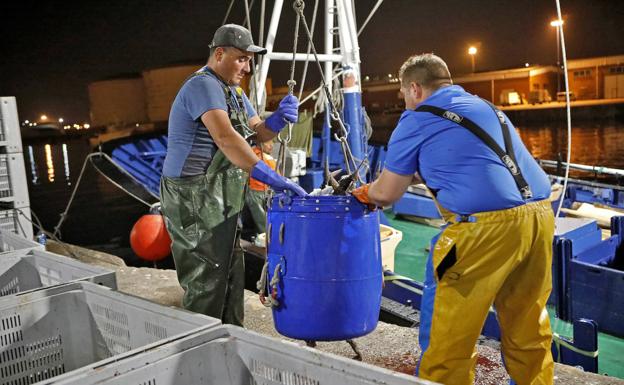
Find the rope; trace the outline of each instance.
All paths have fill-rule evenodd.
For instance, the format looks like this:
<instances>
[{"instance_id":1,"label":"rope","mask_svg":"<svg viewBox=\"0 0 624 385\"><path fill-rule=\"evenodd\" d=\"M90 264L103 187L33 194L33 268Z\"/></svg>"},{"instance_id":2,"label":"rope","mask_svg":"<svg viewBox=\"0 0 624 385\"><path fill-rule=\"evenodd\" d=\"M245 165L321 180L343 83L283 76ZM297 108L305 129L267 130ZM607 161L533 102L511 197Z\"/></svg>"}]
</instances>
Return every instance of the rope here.
<instances>
[{"instance_id":1,"label":"rope","mask_svg":"<svg viewBox=\"0 0 624 385\"><path fill-rule=\"evenodd\" d=\"M97 152L87 155L84 162L80 173L69 200L64 211L60 215L60 219L56 226L54 226L54 231L51 236L54 238L60 237L60 229L74 200L77 191L83 178L88 160L93 165L95 169L111 183L135 199L151 208L151 204L143 200L130 192L122 186L114 181L100 170L93 164L92 159L95 156L100 156L107 160L123 173L137 183L140 184L133 176L124 169L118 165L106 154L102 152Z\"/></svg>"},{"instance_id":2,"label":"rope","mask_svg":"<svg viewBox=\"0 0 624 385\"><path fill-rule=\"evenodd\" d=\"M231 11L232 7L234 3L234 0L231 0L226 12L226 13L222 22L221 25L225 25L226 22L228 18Z\"/></svg>"},{"instance_id":3,"label":"rope","mask_svg":"<svg viewBox=\"0 0 624 385\"><path fill-rule=\"evenodd\" d=\"M330 116L334 121L338 122L340 135L336 134L333 136L341 142L341 146L343 149L343 154L345 158L345 163L348 171L352 165L354 169L358 167L353 161L353 157L346 139L348 132L332 99L332 96L329 91L327 84L313 40L311 32L303 13L303 7L296 9L299 14L303 24L312 51L318 68L326 98L330 108ZM360 181L359 175L357 175L355 180ZM303 3L302 0L299 2Z\"/></svg>"},{"instance_id":4,"label":"rope","mask_svg":"<svg viewBox=\"0 0 624 385\"><path fill-rule=\"evenodd\" d=\"M295 30L293 37L293 41L292 58L290 68L290 76L287 82L288 88L288 95L293 95L294 89L296 82L294 79L295 75L297 46L299 37L299 28L301 19L303 18L305 24L305 19L303 14L303 10L305 6L303 0L295 0L293 3L293 8L296 14ZM286 148L288 143L290 143L292 136L293 123L288 122L287 136L284 138L281 132L277 135L278 140L280 143L280 148L278 154L277 169L280 170L282 175L285 176L286 158Z\"/></svg>"},{"instance_id":5,"label":"rope","mask_svg":"<svg viewBox=\"0 0 624 385\"><path fill-rule=\"evenodd\" d=\"M90 160L91 164L92 164L96 171L106 179L112 184L120 189L133 198L147 206L151 208L153 205L137 196L129 191L119 184L113 180L102 171L94 164L91 158ZM135 183L140 184L142 183L120 166L112 159L106 154L100 152L93 155L100 155L110 162L116 168L121 172L131 179ZM158 198L157 195L153 197Z\"/></svg>"},{"instance_id":6,"label":"rope","mask_svg":"<svg viewBox=\"0 0 624 385\"><path fill-rule=\"evenodd\" d=\"M303 104L322 90L323 90L323 85L317 87L314 91L306 96L299 104ZM332 81L336 79L340 76L346 71L342 70L341 71L332 76ZM321 93L319 97L319 99L325 97L325 93ZM324 111L324 106L321 111L321 112ZM312 116L315 117L316 115Z\"/></svg>"},{"instance_id":7,"label":"rope","mask_svg":"<svg viewBox=\"0 0 624 385\"><path fill-rule=\"evenodd\" d=\"M561 42L562 56L564 68L564 75L566 95L566 104L567 126L567 159L564 180L563 191L556 212L556 217L559 217L565 196L569 175L571 156L571 121L570 98L567 63L567 59L563 29L563 25L560 25L557 32L560 34ZM558 20L563 20L561 12L560 1L556 0L556 3ZM557 76L559 76L559 67L558 69Z\"/></svg>"},{"instance_id":8,"label":"rope","mask_svg":"<svg viewBox=\"0 0 624 385\"><path fill-rule=\"evenodd\" d=\"M592 351L588 351L578 348L574 346L565 339L558 334L553 332L553 340L555 344L558 353L557 362L561 362L561 354L560 347L563 346L568 349L578 354L582 355L586 357L595 358L599 356L599 350Z\"/></svg>"},{"instance_id":9,"label":"rope","mask_svg":"<svg viewBox=\"0 0 624 385\"><path fill-rule=\"evenodd\" d=\"M31 216L35 219L36 223L25 214L22 210L18 208L14 208L15 212L16 211L32 224L38 231L43 233L61 245L68 253L71 256L75 259L80 259L71 249L66 243L62 241L52 233L49 232L44 229L38 217L35 213L31 207ZM23 234L25 235L25 231L22 229Z\"/></svg>"},{"instance_id":10,"label":"rope","mask_svg":"<svg viewBox=\"0 0 624 385\"><path fill-rule=\"evenodd\" d=\"M86 157L84 162L76 184L73 190L65 210L61 213L59 222L57 224L54 228L53 235L56 237L58 233L60 236L60 228L66 217L67 212L68 212L70 207L73 202L74 198L83 176L86 168L87 162L89 158L92 154L91 154Z\"/></svg>"},{"instance_id":11,"label":"rope","mask_svg":"<svg viewBox=\"0 0 624 385\"><path fill-rule=\"evenodd\" d=\"M304 63L303 73L302 76L300 88L298 99L301 100L303 94L305 82L306 81L308 65L310 57L311 49L310 43L308 41L307 48L307 53L306 60ZM316 20L318 8L319 0L315 0L315 3L313 11L312 22L312 35L314 35L315 28L316 24ZM300 103L303 104L303 102Z\"/></svg>"},{"instance_id":12,"label":"rope","mask_svg":"<svg viewBox=\"0 0 624 385\"><path fill-rule=\"evenodd\" d=\"M365 20L357 33L358 38L359 36L362 32L370 20L376 12L380 5L382 4L383 0L378 0L378 1L369 14Z\"/></svg>"},{"instance_id":13,"label":"rope","mask_svg":"<svg viewBox=\"0 0 624 385\"><path fill-rule=\"evenodd\" d=\"M245 4L246 23L249 30L251 33L252 29L250 15L250 8L253 4L253 0L250 7L249 0L245 0L244 4ZM253 55L251 58L251 66L252 72L250 82L251 86L252 85L256 84L256 74L255 67L256 69L255 59ZM257 98L253 97L253 101L254 105L253 106L256 111L260 110L259 109Z\"/></svg>"},{"instance_id":14,"label":"rope","mask_svg":"<svg viewBox=\"0 0 624 385\"><path fill-rule=\"evenodd\" d=\"M256 286L259 291L259 298L261 303L266 307L279 307L279 302L277 299L277 286L279 282L279 273L281 266L279 263L276 266L273 273L273 277L269 283L271 289L271 295L267 297L265 296L265 292L268 274L268 257L263 266L260 279L257 283Z\"/></svg>"}]
</instances>

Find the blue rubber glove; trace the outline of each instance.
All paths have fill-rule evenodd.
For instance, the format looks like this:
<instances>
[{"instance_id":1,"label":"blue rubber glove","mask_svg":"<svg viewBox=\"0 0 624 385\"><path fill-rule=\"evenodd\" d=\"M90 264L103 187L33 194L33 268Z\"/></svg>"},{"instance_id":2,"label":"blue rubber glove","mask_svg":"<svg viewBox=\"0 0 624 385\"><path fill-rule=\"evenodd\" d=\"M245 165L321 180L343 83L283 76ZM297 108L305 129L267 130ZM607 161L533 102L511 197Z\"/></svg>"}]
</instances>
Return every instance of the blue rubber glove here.
<instances>
[{"instance_id":1,"label":"blue rubber glove","mask_svg":"<svg viewBox=\"0 0 624 385\"><path fill-rule=\"evenodd\" d=\"M286 122L296 123L298 119L298 112L299 100L293 95L289 94L282 99L279 104L278 109L269 116L265 121L265 126L275 133L279 133L285 126Z\"/></svg>"},{"instance_id":2,"label":"blue rubber glove","mask_svg":"<svg viewBox=\"0 0 624 385\"><path fill-rule=\"evenodd\" d=\"M270 186L277 191L290 191L299 196L306 196L308 195L304 189L292 181L280 175L272 169L263 161L258 161L251 171L251 177Z\"/></svg>"}]
</instances>

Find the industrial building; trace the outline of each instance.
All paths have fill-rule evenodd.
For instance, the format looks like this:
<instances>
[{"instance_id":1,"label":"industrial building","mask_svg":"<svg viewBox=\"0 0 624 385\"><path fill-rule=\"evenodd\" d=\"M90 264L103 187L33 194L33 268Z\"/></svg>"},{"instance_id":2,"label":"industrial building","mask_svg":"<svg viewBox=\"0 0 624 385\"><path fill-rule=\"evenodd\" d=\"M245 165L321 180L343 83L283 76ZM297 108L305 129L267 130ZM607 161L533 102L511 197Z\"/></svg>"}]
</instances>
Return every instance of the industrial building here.
<instances>
[{"instance_id":1,"label":"industrial building","mask_svg":"<svg viewBox=\"0 0 624 385\"><path fill-rule=\"evenodd\" d=\"M519 68L482 72L457 76L453 80L468 91L491 101L498 105L549 103L565 97L563 71L557 71L557 66L528 66ZM572 100L624 98L624 55L567 60L568 76ZM389 75L382 80L363 81L363 100L369 112L394 112L402 109L403 103L398 79Z\"/></svg>"}]
</instances>

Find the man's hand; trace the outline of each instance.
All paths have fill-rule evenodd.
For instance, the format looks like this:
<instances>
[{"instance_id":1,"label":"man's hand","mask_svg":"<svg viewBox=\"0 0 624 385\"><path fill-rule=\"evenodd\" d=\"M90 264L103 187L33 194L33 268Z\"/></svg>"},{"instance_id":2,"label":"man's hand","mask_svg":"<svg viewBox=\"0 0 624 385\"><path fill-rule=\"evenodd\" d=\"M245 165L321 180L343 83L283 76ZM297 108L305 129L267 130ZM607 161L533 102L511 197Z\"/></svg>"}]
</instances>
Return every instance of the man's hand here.
<instances>
[{"instance_id":1,"label":"man's hand","mask_svg":"<svg viewBox=\"0 0 624 385\"><path fill-rule=\"evenodd\" d=\"M370 201L368 193L369 188L370 184L365 184L355 189L351 192L354 197L360 202L367 206L368 206L368 208L372 210L376 208L376 205L372 204Z\"/></svg>"},{"instance_id":2,"label":"man's hand","mask_svg":"<svg viewBox=\"0 0 624 385\"><path fill-rule=\"evenodd\" d=\"M265 121L265 126L275 133L279 133L284 128L286 123L296 123L298 119L298 112L299 100L293 95L289 94L282 99L279 104L278 109L269 116Z\"/></svg>"},{"instance_id":3,"label":"man's hand","mask_svg":"<svg viewBox=\"0 0 624 385\"><path fill-rule=\"evenodd\" d=\"M252 169L251 172L251 177L272 187L276 191L290 191L299 196L306 196L308 195L305 190L295 183L288 179L280 175L269 167L264 161L258 161Z\"/></svg>"}]
</instances>

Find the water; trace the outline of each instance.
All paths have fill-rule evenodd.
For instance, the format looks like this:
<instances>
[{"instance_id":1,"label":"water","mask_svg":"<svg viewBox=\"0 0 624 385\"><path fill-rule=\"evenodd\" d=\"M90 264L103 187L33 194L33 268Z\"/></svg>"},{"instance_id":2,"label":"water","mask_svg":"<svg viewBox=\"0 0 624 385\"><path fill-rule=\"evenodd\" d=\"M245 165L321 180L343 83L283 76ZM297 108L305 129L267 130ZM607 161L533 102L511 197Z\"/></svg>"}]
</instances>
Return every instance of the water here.
<instances>
[{"instance_id":1,"label":"water","mask_svg":"<svg viewBox=\"0 0 624 385\"><path fill-rule=\"evenodd\" d=\"M62 240L120 256L132 265L147 265L136 258L129 246L129 234L133 224L139 217L147 212L147 207L130 197L114 186L88 165L72 206L62 227ZM24 154L32 209L39 217L47 230L51 231L58 222L78 178L85 158L91 151L87 138L56 138L46 141L24 141ZM572 162L624 169L624 158L618 150L624 148L624 123L592 123L575 126L572 131ZM556 159L559 152L565 160L566 135L565 126L546 125L531 127L519 127L518 131L533 156L543 159ZM592 175L573 173L574 177L592 177Z\"/></svg>"},{"instance_id":2,"label":"water","mask_svg":"<svg viewBox=\"0 0 624 385\"><path fill-rule=\"evenodd\" d=\"M147 207L127 195L102 177L89 163L86 168L72 205L61 228L61 239L67 242L110 253L124 258L129 265L149 265L138 260L129 246L129 235L134 222L142 215L148 212ZM77 181L86 156L92 151L87 137L77 138L52 138L48 140L24 141L23 148L31 204L31 208L41 221L46 230L53 231L70 198L71 193Z\"/></svg>"},{"instance_id":3,"label":"water","mask_svg":"<svg viewBox=\"0 0 624 385\"><path fill-rule=\"evenodd\" d=\"M582 164L624 169L624 157L621 153L621 149L624 148L624 123L607 123L595 122L572 127L571 162ZM560 125L546 125L530 127L519 127L518 130L523 141L535 158L557 160L557 154L561 154L561 159L565 162L567 151L567 127ZM571 176L585 179L595 177L585 172L571 171ZM606 176L596 176L600 180L613 183L618 182L615 178ZM546 169L551 173L554 169Z\"/></svg>"}]
</instances>

